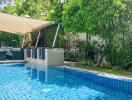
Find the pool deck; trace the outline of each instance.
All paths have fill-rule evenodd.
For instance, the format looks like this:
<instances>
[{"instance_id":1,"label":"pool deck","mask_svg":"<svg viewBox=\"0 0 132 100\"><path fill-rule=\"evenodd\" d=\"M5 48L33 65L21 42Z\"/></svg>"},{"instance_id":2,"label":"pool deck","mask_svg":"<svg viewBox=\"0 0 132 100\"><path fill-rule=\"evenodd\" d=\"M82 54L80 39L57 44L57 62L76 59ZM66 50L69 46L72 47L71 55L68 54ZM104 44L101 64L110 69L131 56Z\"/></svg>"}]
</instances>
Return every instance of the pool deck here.
<instances>
[{"instance_id":1,"label":"pool deck","mask_svg":"<svg viewBox=\"0 0 132 100\"><path fill-rule=\"evenodd\" d=\"M24 60L6 60L2 61L1 59L0 64L5 63L26 63L26 61Z\"/></svg>"}]
</instances>

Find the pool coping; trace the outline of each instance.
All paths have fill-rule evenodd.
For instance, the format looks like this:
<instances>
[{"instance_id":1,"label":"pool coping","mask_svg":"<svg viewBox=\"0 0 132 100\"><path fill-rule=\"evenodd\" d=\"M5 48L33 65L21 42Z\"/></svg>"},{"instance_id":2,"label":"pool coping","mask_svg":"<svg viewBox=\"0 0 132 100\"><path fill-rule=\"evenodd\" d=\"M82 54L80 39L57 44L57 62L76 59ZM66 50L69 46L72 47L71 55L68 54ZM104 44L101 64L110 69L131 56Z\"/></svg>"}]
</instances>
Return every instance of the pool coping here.
<instances>
[{"instance_id":1,"label":"pool coping","mask_svg":"<svg viewBox=\"0 0 132 100\"><path fill-rule=\"evenodd\" d=\"M65 66L60 66L63 67L68 68L73 70L77 70L82 72L86 72L98 75L99 76L108 77L109 78L121 80L131 81L132 83L132 78L130 77L119 75L113 74L102 72L90 70L82 68L78 68L72 67L69 65L63 65Z\"/></svg>"},{"instance_id":2,"label":"pool coping","mask_svg":"<svg viewBox=\"0 0 132 100\"><path fill-rule=\"evenodd\" d=\"M3 60L5 61L0 61L0 64L11 63L26 63L26 61L24 60Z\"/></svg>"}]
</instances>

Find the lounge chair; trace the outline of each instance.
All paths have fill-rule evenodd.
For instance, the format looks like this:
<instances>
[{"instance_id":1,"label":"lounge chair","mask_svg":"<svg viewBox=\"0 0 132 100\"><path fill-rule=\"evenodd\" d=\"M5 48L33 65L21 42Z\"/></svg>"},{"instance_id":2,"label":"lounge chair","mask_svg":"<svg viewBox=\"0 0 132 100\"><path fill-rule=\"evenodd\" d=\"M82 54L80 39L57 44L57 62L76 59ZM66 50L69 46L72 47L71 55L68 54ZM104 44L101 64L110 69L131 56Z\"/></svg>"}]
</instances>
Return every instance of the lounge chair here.
<instances>
[{"instance_id":1,"label":"lounge chair","mask_svg":"<svg viewBox=\"0 0 132 100\"><path fill-rule=\"evenodd\" d=\"M6 60L6 51L0 51L0 60Z\"/></svg>"},{"instance_id":2,"label":"lounge chair","mask_svg":"<svg viewBox=\"0 0 132 100\"><path fill-rule=\"evenodd\" d=\"M24 58L24 50L23 49L15 48L16 49L12 49L12 60L23 60Z\"/></svg>"}]
</instances>

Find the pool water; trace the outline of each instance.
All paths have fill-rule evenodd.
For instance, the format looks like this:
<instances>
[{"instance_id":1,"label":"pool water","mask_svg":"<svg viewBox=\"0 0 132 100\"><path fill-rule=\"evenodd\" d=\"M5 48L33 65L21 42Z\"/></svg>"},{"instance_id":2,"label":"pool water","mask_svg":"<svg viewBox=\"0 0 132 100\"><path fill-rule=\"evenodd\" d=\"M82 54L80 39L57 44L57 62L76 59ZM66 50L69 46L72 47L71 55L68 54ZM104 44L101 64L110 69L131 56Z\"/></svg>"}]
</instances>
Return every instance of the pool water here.
<instances>
[{"instance_id":1,"label":"pool water","mask_svg":"<svg viewBox=\"0 0 132 100\"><path fill-rule=\"evenodd\" d=\"M86 80L74 75L71 75L64 70L63 67L53 66L45 66L42 72L39 68L39 70L36 70L34 67L38 65L22 64L0 64L0 100L132 100L132 96L125 93L102 86L91 81ZM29 67L33 67L34 68L29 68Z\"/></svg>"}]
</instances>

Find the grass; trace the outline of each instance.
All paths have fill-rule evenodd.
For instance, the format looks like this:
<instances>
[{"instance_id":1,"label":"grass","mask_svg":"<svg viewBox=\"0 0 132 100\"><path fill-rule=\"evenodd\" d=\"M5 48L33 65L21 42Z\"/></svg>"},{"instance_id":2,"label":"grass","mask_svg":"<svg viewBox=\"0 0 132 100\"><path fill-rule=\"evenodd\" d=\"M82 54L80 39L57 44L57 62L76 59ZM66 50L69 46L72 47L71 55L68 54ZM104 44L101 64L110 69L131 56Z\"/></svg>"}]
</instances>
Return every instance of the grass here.
<instances>
[{"instance_id":1,"label":"grass","mask_svg":"<svg viewBox=\"0 0 132 100\"><path fill-rule=\"evenodd\" d=\"M87 69L87 70L100 72L105 73L118 75L122 76L126 76L132 78L132 72L130 71L122 70L116 69L112 69L104 68L96 66L90 66L81 64L79 63L75 63L77 64L72 64L71 67L79 68L83 69Z\"/></svg>"}]
</instances>

